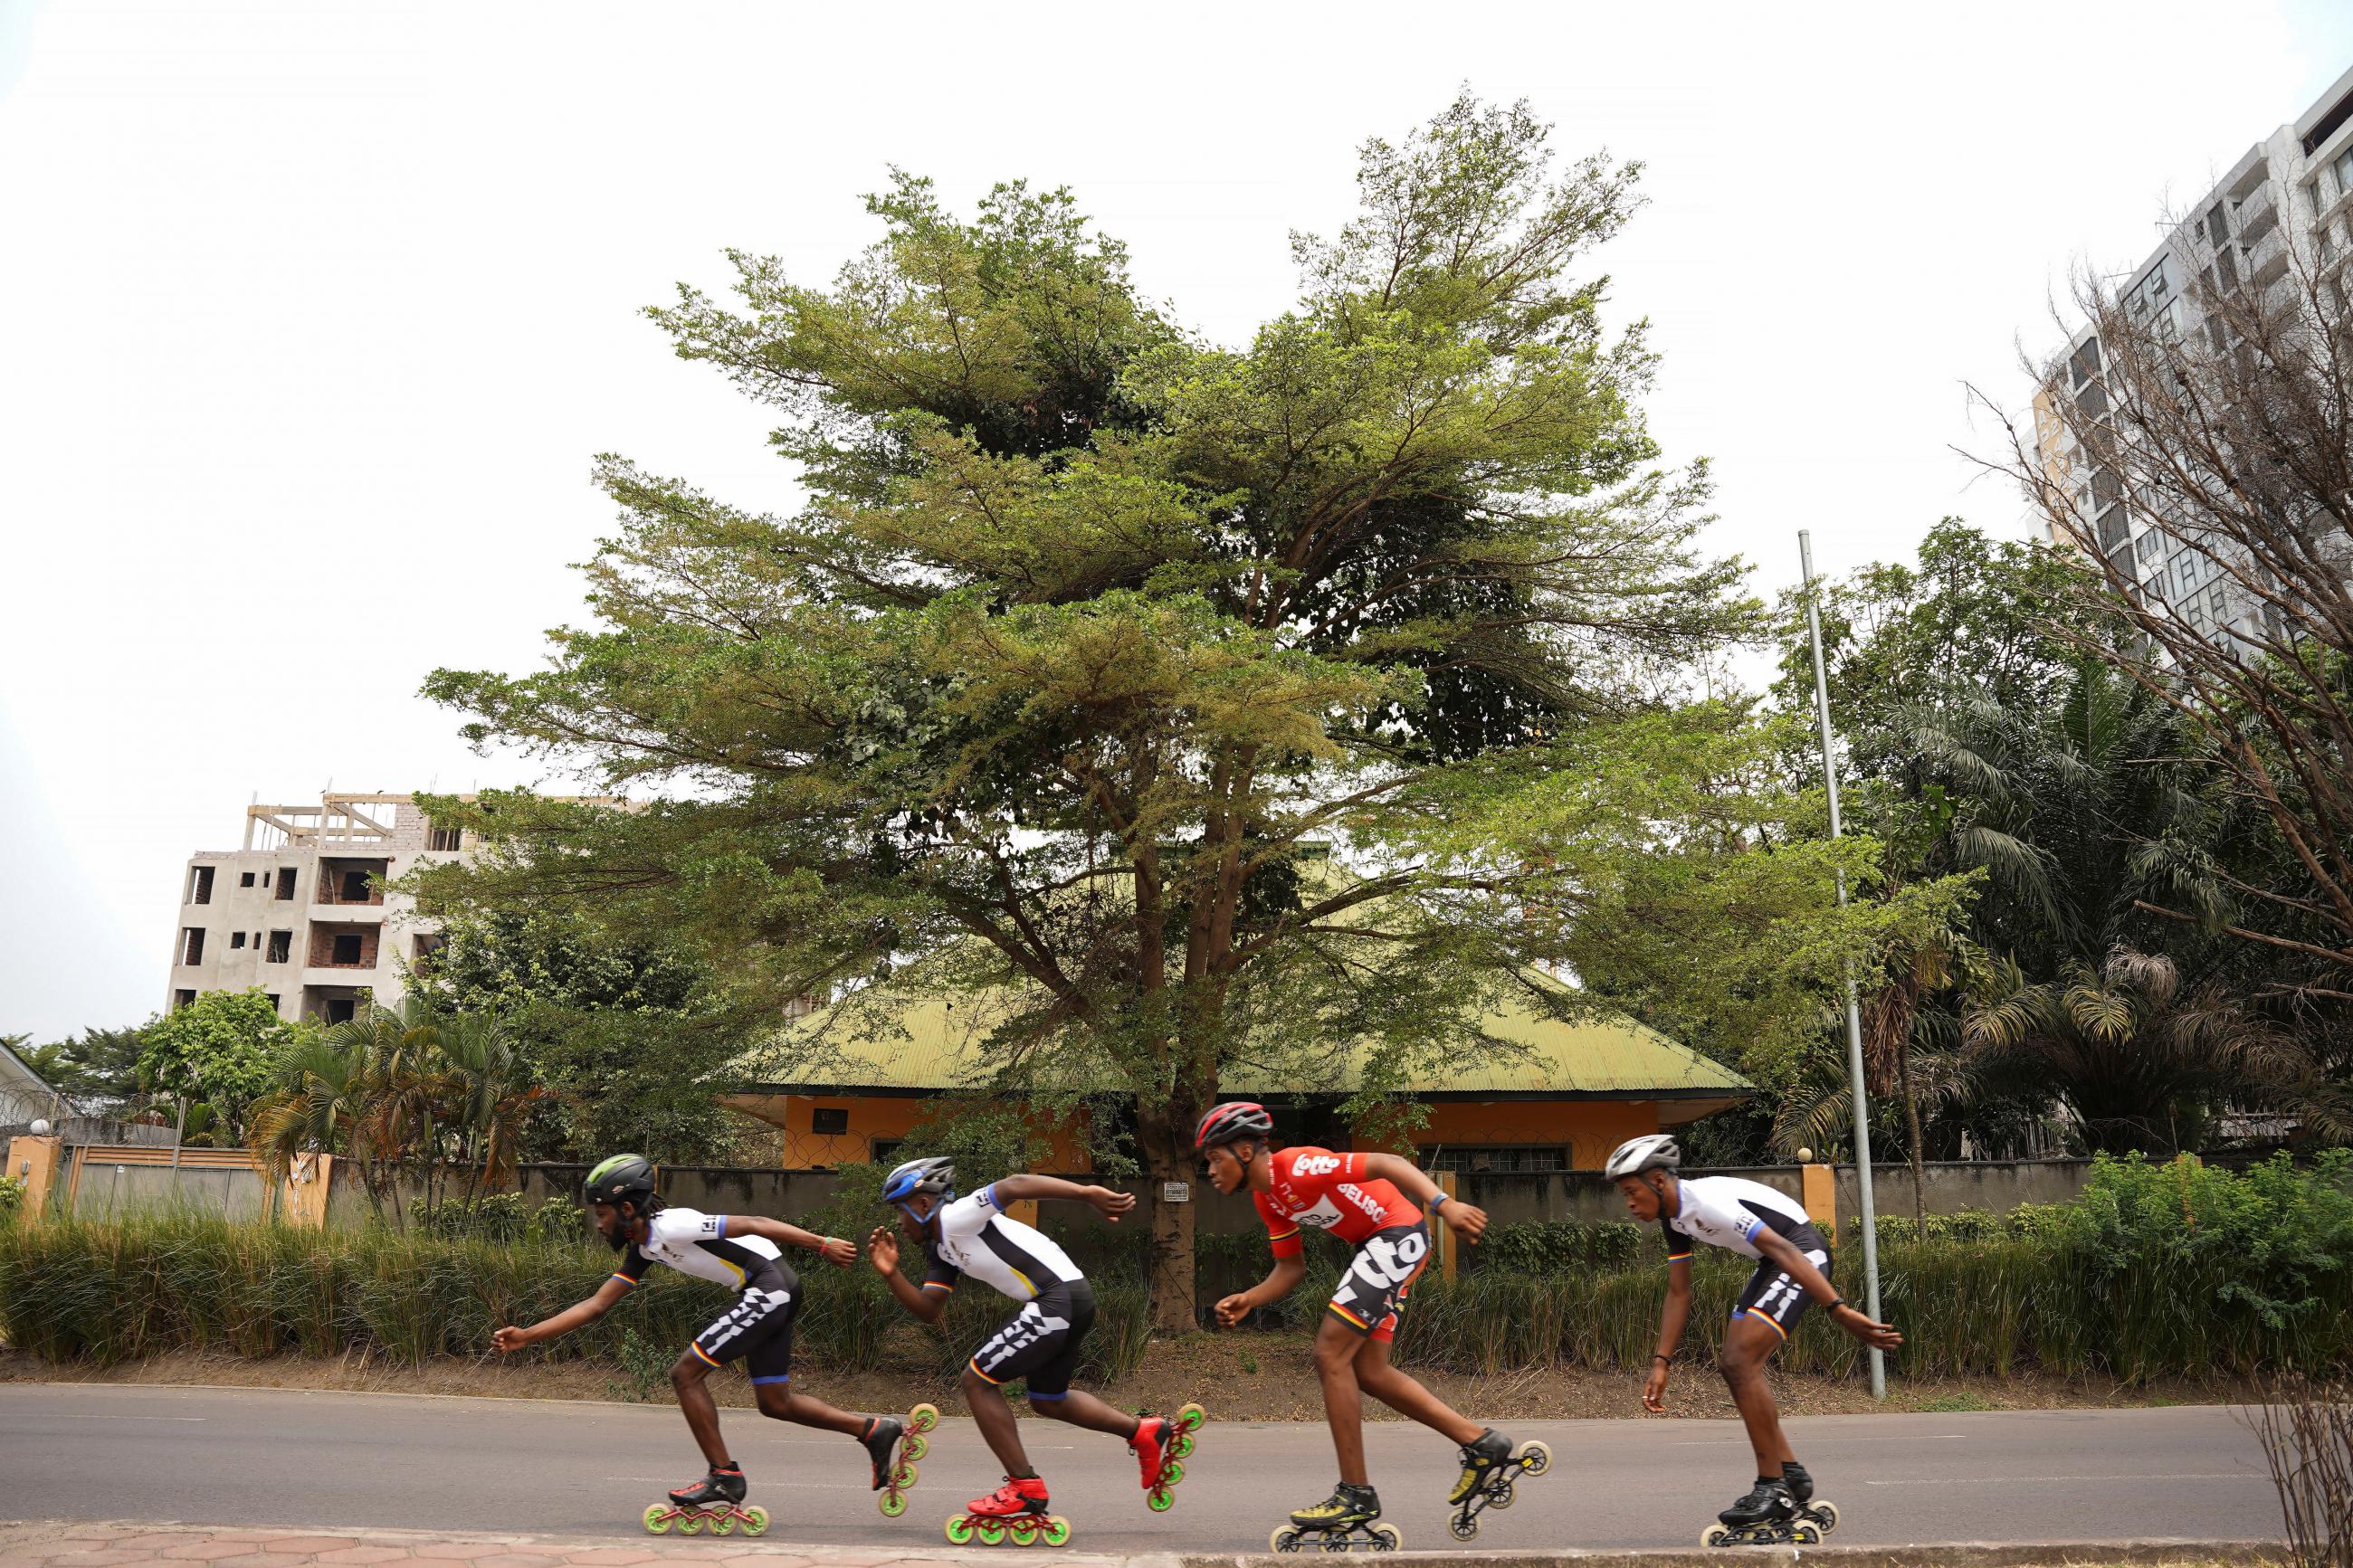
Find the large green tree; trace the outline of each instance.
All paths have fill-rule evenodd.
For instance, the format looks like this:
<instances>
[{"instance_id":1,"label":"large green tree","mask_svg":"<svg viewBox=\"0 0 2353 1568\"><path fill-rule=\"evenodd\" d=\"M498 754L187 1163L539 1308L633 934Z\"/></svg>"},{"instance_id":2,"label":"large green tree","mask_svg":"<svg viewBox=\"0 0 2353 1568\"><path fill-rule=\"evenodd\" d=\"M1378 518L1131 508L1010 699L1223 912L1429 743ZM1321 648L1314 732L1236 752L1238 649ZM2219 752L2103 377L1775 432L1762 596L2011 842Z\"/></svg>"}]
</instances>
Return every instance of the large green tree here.
<instances>
[{"instance_id":1,"label":"large green tree","mask_svg":"<svg viewBox=\"0 0 2353 1568\"><path fill-rule=\"evenodd\" d=\"M1604 330L1602 279L1570 276L1634 211L1634 169L1589 159L1555 174L1540 123L1465 96L1403 142L1364 145L1357 217L1332 238L1298 237L1302 297L1239 348L1203 342L1137 297L1122 247L1089 227L1067 195L1000 185L964 221L908 176L870 204L885 234L826 289L791 282L776 261L739 255L736 305L690 289L654 315L687 358L712 363L784 416L774 445L797 465L809 501L794 518L754 516L611 458L599 470L624 522L587 568L599 626L555 633L552 668L532 676L438 671L427 692L473 715L468 733L590 761L612 787L664 794L628 813L512 795L433 805L491 834L506 853L438 876L438 898L565 909L686 942L747 998L823 997L867 1028L943 984L997 998L987 1057L1008 1092L1110 1087L1134 1097L1136 1154L1155 1176L1190 1173L1189 1129L1234 1062L1290 1067L1313 1083L1345 1046L1368 1052L1368 1093L1396 1084L1407 1065L1494 1048L1475 1020L1535 961L1609 965L1616 993L1685 1008L1706 979L1746 970L1785 1003L1862 949L1895 906L1831 915L1831 864L1868 876L1871 847L1779 841L1763 819L1809 809L1783 793L1752 794L1768 743L1743 711L1677 706L1681 670L1757 625L1736 563L1703 552L1704 471L1662 468L1637 404L1654 370L1641 332ZM1191 1325L1191 1205L1161 1205L1155 1216L1156 1310L1165 1326ZM789 1048L821 1052L828 1030L809 1028Z\"/></svg>"}]
</instances>

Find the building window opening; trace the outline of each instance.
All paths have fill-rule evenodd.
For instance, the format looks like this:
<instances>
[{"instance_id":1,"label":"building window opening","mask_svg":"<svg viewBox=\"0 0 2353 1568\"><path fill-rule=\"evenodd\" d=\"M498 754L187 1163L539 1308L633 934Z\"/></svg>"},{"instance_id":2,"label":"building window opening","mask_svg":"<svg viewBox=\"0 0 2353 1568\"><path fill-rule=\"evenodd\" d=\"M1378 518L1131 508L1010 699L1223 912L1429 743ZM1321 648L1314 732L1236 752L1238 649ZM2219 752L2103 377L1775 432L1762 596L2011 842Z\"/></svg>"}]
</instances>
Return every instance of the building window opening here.
<instances>
[{"instance_id":1,"label":"building window opening","mask_svg":"<svg viewBox=\"0 0 2353 1568\"><path fill-rule=\"evenodd\" d=\"M199 964L203 962L205 946L205 931L203 928L184 928L181 963L188 965Z\"/></svg>"},{"instance_id":2,"label":"building window opening","mask_svg":"<svg viewBox=\"0 0 2353 1568\"><path fill-rule=\"evenodd\" d=\"M232 932L230 942L231 950L237 950L245 948L247 944L247 933L242 931Z\"/></svg>"},{"instance_id":3,"label":"building window opening","mask_svg":"<svg viewBox=\"0 0 2353 1568\"><path fill-rule=\"evenodd\" d=\"M330 1026L349 1023L353 1019L356 1008L356 1001L350 998L332 998L324 1002L324 1020Z\"/></svg>"},{"instance_id":4,"label":"building window opening","mask_svg":"<svg viewBox=\"0 0 2353 1568\"><path fill-rule=\"evenodd\" d=\"M353 869L343 872L342 880L341 901L348 903L359 903L370 901L369 875L364 870Z\"/></svg>"},{"instance_id":5,"label":"building window opening","mask_svg":"<svg viewBox=\"0 0 2353 1568\"><path fill-rule=\"evenodd\" d=\"M200 866L192 868L188 903L195 905L208 904L211 899L216 868L209 866Z\"/></svg>"},{"instance_id":6,"label":"building window opening","mask_svg":"<svg viewBox=\"0 0 2353 1568\"><path fill-rule=\"evenodd\" d=\"M174 1006L175 1011L190 1006L196 1000L197 993L193 989L175 990Z\"/></svg>"},{"instance_id":7,"label":"building window opening","mask_svg":"<svg viewBox=\"0 0 2353 1568\"><path fill-rule=\"evenodd\" d=\"M290 961L291 931L270 931L264 961L273 963L284 963Z\"/></svg>"},{"instance_id":8,"label":"building window opening","mask_svg":"<svg viewBox=\"0 0 2353 1568\"><path fill-rule=\"evenodd\" d=\"M361 961L362 938L356 933L343 933L333 936L331 963L338 966L357 966Z\"/></svg>"},{"instance_id":9,"label":"building window opening","mask_svg":"<svg viewBox=\"0 0 2353 1568\"><path fill-rule=\"evenodd\" d=\"M240 874L240 887L249 889L256 885L256 873L249 871Z\"/></svg>"},{"instance_id":10,"label":"building window opening","mask_svg":"<svg viewBox=\"0 0 2353 1568\"><path fill-rule=\"evenodd\" d=\"M833 1108L818 1107L813 1109L811 1129L813 1134L824 1135L843 1134L849 1131L849 1112L847 1108Z\"/></svg>"},{"instance_id":11,"label":"building window opening","mask_svg":"<svg viewBox=\"0 0 2353 1568\"><path fill-rule=\"evenodd\" d=\"M428 828L427 849L436 852L456 852L461 848L462 831L459 827L433 825Z\"/></svg>"},{"instance_id":12,"label":"building window opening","mask_svg":"<svg viewBox=\"0 0 2353 1568\"><path fill-rule=\"evenodd\" d=\"M281 901L291 901L295 897L296 871L295 868L281 868L277 870L275 898Z\"/></svg>"}]
</instances>

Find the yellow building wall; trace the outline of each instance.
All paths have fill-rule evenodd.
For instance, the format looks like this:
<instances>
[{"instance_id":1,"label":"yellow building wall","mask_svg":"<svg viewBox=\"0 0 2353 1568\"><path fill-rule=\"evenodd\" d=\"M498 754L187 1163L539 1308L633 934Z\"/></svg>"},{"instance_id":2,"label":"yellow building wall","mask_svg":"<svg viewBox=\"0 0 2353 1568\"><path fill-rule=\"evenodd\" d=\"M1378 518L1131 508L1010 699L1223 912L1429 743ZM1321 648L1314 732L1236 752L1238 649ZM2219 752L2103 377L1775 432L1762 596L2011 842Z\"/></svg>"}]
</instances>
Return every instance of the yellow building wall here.
<instances>
[{"instance_id":1,"label":"yellow building wall","mask_svg":"<svg viewBox=\"0 0 2353 1568\"><path fill-rule=\"evenodd\" d=\"M813 1169L871 1159L876 1141L903 1141L922 1121L935 1101L924 1096L733 1095L725 1101L730 1107L781 1130L783 1164L789 1169ZM1049 1168L1062 1172L1091 1173L1092 1164L1082 1136L1055 1129ZM849 1128L842 1133L819 1134L813 1131L814 1112L819 1109L846 1110Z\"/></svg>"},{"instance_id":2,"label":"yellow building wall","mask_svg":"<svg viewBox=\"0 0 2353 1568\"><path fill-rule=\"evenodd\" d=\"M1410 1138L1415 1148L1496 1146L1567 1145L1572 1169L1601 1169L1609 1152L1629 1138L1659 1131L1658 1103L1646 1100L1514 1100L1489 1101L1448 1101L1428 1106L1426 1121Z\"/></svg>"}]
</instances>

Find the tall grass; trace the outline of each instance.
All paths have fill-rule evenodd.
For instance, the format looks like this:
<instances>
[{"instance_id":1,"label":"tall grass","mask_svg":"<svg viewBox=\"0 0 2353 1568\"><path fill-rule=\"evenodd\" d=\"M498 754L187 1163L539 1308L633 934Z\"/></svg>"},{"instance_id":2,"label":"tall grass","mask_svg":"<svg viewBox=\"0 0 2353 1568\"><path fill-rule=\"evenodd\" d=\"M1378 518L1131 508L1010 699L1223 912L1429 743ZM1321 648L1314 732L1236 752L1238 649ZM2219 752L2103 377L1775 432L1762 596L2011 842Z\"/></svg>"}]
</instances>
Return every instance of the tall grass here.
<instances>
[{"instance_id":1,"label":"tall grass","mask_svg":"<svg viewBox=\"0 0 2353 1568\"><path fill-rule=\"evenodd\" d=\"M1915 1374L2009 1373L2024 1368L2132 1381L2290 1371L2327 1377L2353 1371L2353 1162L2333 1156L2309 1173L2278 1163L2242 1174L2178 1163L2103 1162L2076 1204L1944 1226L1925 1240L1890 1229L1882 1243L1883 1311L1906 1336L1898 1364ZM107 1364L172 1349L331 1356L355 1351L406 1362L485 1352L496 1326L537 1321L594 1292L610 1272L611 1254L553 1226L528 1226L504 1239L371 1229L320 1232L164 1214L0 1226L0 1332L47 1359ZM1616 1226L1493 1232L1480 1268L1418 1281L1399 1334L1400 1361L1480 1373L1545 1365L1640 1370L1651 1351L1667 1276L1656 1236ZM845 1272L797 1255L806 1300L795 1331L805 1364L821 1373L875 1369L907 1320L863 1263ZM1087 1384L1114 1380L1139 1364L1150 1336L1141 1235L1097 1236L1074 1250L1095 1285L1099 1310L1079 1375ZM626 1330L648 1346L681 1347L726 1304L711 1286L658 1268L604 1321L543 1347L548 1357L618 1362ZM959 1290L939 1326L902 1331L923 1364L947 1379L1011 1309L992 1291ZM1750 1268L1745 1260L1704 1249L1695 1260L1692 1348L1714 1350ZM1204 1302L1261 1279L1269 1264L1262 1237L1203 1237L1198 1284ZM1311 1237L1306 1281L1263 1317L1275 1326L1313 1327L1348 1254L1329 1237ZM1855 1342L1810 1312L1782 1356L1788 1369L1848 1376L1861 1361ZM1855 1247L1843 1247L1837 1278L1859 1302ZM831 1233L860 1235L846 1211Z\"/></svg>"}]
</instances>

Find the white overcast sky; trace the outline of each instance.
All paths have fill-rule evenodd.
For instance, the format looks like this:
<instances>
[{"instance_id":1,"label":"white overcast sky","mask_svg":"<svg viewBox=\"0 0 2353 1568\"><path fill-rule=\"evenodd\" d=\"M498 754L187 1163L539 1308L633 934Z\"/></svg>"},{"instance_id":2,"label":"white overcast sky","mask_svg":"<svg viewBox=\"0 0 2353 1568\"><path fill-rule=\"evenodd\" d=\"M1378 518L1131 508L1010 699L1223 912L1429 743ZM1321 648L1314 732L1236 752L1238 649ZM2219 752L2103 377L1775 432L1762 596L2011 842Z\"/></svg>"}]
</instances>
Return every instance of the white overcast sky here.
<instances>
[{"instance_id":1,"label":"white overcast sky","mask_svg":"<svg viewBox=\"0 0 2353 1568\"><path fill-rule=\"evenodd\" d=\"M2022 535L2020 503L1950 453L1993 441L1968 416L1965 380L2016 392L2015 343L2045 339L2046 301L2079 258L2125 268L2153 247L2158 216L2308 103L2353 59L2353 6L2333 0L1936 6L1577 4L1106 6L374 4L354 0L0 0L0 1035L137 1022L164 1001L184 858L237 844L248 800L314 800L322 788L461 788L535 776L513 759L473 757L417 687L433 666L528 668L544 628L578 616L577 562L611 518L586 480L591 454L609 448L754 507L788 504L790 479L762 445L767 420L636 315L680 279L723 283L725 246L780 254L798 279L820 282L875 232L858 204L894 163L932 174L960 205L1002 177L1065 184L1132 249L1141 284L1198 329L1234 342L1293 297L1285 231L1344 221L1357 142L1407 132L1468 82L1489 98L1529 98L1567 156L1599 148L1646 163L1649 210L1602 254L1619 321L1647 315L1664 359L1652 419L1672 458L1715 458L1722 549L1744 553L1767 593L1796 575L1795 531L1810 526L1823 571L1900 554L1945 512Z\"/></svg>"}]
</instances>

